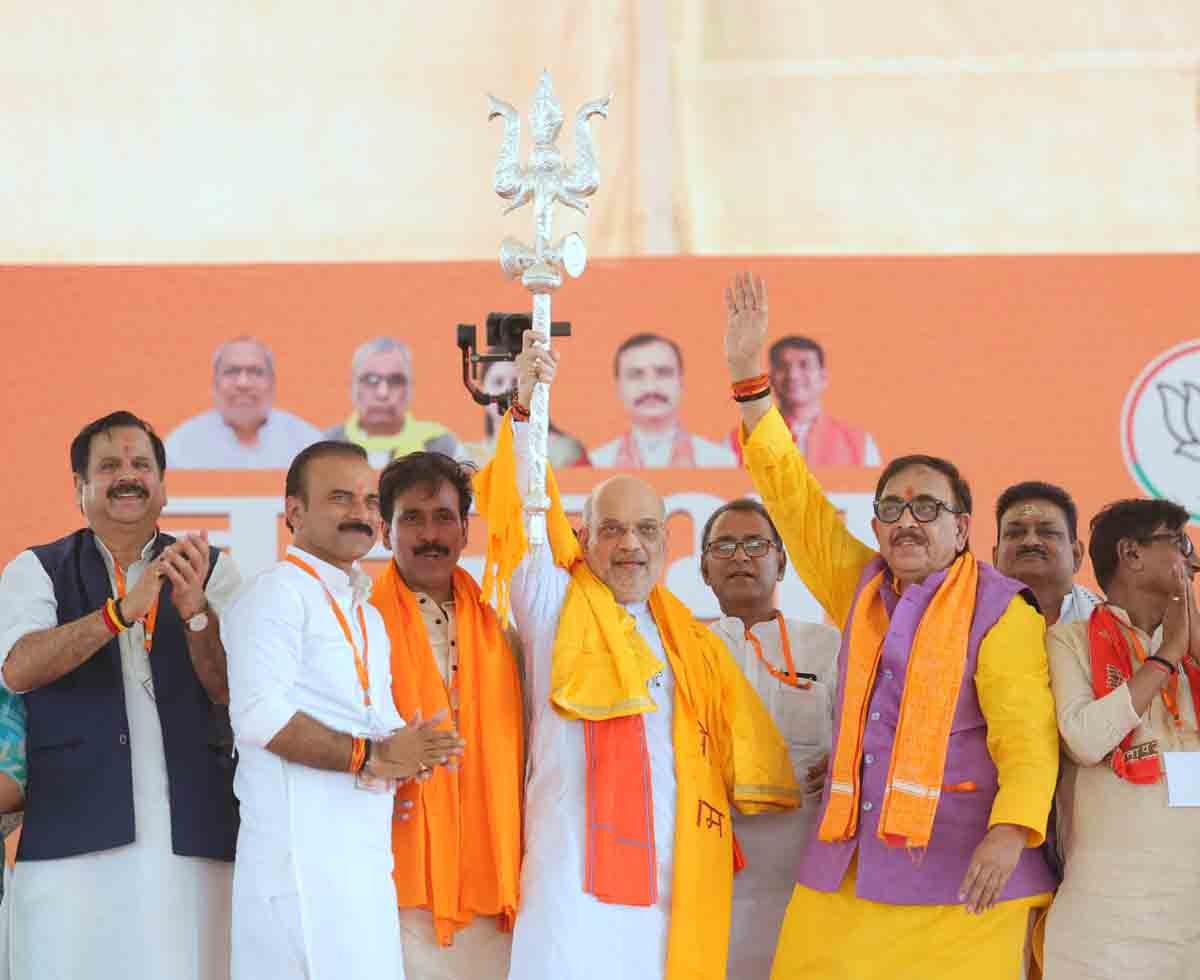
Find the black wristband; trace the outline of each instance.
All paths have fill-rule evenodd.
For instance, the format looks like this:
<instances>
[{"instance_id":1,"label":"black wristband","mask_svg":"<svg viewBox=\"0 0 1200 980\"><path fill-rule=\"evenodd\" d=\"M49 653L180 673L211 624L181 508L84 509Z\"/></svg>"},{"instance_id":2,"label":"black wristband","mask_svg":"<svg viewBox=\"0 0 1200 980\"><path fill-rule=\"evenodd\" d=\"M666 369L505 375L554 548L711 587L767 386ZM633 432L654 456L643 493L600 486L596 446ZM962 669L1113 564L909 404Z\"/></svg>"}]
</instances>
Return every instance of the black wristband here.
<instances>
[{"instance_id":1,"label":"black wristband","mask_svg":"<svg viewBox=\"0 0 1200 980\"><path fill-rule=\"evenodd\" d=\"M743 403L761 399L770 395L771 389L769 386L764 388L760 391L749 395L734 395L733 400L739 403Z\"/></svg>"},{"instance_id":2,"label":"black wristband","mask_svg":"<svg viewBox=\"0 0 1200 980\"><path fill-rule=\"evenodd\" d=\"M364 743L365 741L363 760L358 772L364 772L372 756L373 739L365 738Z\"/></svg>"},{"instance_id":3,"label":"black wristband","mask_svg":"<svg viewBox=\"0 0 1200 980\"><path fill-rule=\"evenodd\" d=\"M1146 661L1153 661L1164 666L1173 674L1177 672L1177 666L1172 664L1166 659L1156 654L1152 654L1146 657Z\"/></svg>"}]
</instances>

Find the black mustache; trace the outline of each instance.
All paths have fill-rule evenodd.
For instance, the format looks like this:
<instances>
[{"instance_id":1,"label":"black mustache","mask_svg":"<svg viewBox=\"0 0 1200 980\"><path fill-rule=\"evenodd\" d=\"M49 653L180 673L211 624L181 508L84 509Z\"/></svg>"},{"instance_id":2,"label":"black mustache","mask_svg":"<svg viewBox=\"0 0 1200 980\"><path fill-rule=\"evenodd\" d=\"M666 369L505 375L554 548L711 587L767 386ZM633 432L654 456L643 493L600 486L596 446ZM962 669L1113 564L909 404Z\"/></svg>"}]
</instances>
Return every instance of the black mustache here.
<instances>
[{"instance_id":1,"label":"black mustache","mask_svg":"<svg viewBox=\"0 0 1200 980\"><path fill-rule=\"evenodd\" d=\"M897 545L906 540L911 540L918 544L922 544L926 543L925 536L912 528L898 531L892 536L891 541L892 545Z\"/></svg>"},{"instance_id":2,"label":"black mustache","mask_svg":"<svg viewBox=\"0 0 1200 980\"><path fill-rule=\"evenodd\" d=\"M414 555L423 557L431 555L438 556L447 556L450 550L445 546L437 544L427 544L414 549Z\"/></svg>"},{"instance_id":3,"label":"black mustache","mask_svg":"<svg viewBox=\"0 0 1200 980\"><path fill-rule=\"evenodd\" d=\"M1035 554L1044 558L1048 558L1048 553L1042 548L1034 546L1030 547L1025 547L1018 549L1017 556L1019 558Z\"/></svg>"},{"instance_id":4,"label":"black mustache","mask_svg":"<svg viewBox=\"0 0 1200 980\"><path fill-rule=\"evenodd\" d=\"M353 521L347 521L338 526L338 531L357 531L374 536L374 529L369 525L363 522Z\"/></svg>"},{"instance_id":5,"label":"black mustache","mask_svg":"<svg viewBox=\"0 0 1200 980\"><path fill-rule=\"evenodd\" d=\"M148 497L148 491L141 484L131 481L124 481L115 484L109 488L107 495L110 499L114 498L119 494L132 491L136 493L144 499Z\"/></svg>"}]
</instances>

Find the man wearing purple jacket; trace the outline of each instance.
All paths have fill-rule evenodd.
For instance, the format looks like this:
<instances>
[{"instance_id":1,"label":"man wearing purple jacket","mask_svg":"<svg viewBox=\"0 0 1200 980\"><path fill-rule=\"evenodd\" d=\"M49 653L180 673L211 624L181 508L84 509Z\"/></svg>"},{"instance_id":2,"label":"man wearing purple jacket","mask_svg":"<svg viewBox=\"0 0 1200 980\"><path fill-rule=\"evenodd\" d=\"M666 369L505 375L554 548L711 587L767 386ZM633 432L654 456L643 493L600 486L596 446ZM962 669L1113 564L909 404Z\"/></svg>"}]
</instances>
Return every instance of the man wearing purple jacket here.
<instances>
[{"instance_id":1,"label":"man wearing purple jacket","mask_svg":"<svg viewBox=\"0 0 1200 980\"><path fill-rule=\"evenodd\" d=\"M986 980L1021 977L1030 911L1047 905L1056 881L1040 850L1058 772L1058 741L1041 617L1027 588L974 558L969 549L971 491L951 462L927 455L895 459L881 474L874 499L879 553L854 538L805 465L778 411L770 407L769 382L761 367L767 328L766 288L760 280L741 275L727 292L726 358L742 413L744 460L801 576L844 635L839 655L833 750L815 833L806 842L772 970L773 979L804 977L906 980Z\"/></svg>"}]
</instances>

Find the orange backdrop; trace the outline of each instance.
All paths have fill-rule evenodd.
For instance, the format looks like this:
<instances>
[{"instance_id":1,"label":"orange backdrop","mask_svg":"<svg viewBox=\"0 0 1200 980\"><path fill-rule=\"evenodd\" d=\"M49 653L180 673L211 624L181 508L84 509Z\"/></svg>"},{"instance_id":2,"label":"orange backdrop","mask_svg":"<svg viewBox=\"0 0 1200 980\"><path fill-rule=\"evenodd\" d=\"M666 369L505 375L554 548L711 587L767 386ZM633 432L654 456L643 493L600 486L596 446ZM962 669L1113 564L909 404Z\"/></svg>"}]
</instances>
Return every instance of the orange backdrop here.
<instances>
[{"instance_id":1,"label":"orange backdrop","mask_svg":"<svg viewBox=\"0 0 1200 980\"><path fill-rule=\"evenodd\" d=\"M554 397L554 420L590 446L608 440L624 427L611 376L611 352L628 334L649 329L674 337L686 358L684 417L689 429L712 439L724 438L735 422L722 360L723 286L736 270L749 265L769 280L773 335L808 333L826 346L830 376L826 410L870 430L885 457L918 449L954 458L972 482L977 501L976 550L989 555L995 534L989 507L1009 482L1034 478L1060 483L1074 493L1084 520L1109 498L1140 493L1121 458L1121 403L1141 369L1162 351L1195 334L1200 256L1118 256L700 259L596 261L580 281L569 281L554 300L554 319L571 319L576 335L561 344L562 366ZM8 464L0 475L0 559L78 527L67 457L68 442L84 422L121 406L150 419L162 433L210 406L211 354L218 342L250 333L274 347L278 372L277 405L326 428L349 414L350 354L365 339L389 333L409 341L415 352L414 412L443 422L466 440L480 437L483 415L458 385L457 322L482 322L489 310L527 310L529 296L490 263L389 264L180 267L25 267L0 270L7 355L0 363ZM279 495L284 481L280 472L213 473L169 471L167 487L174 500ZM750 488L739 471L667 471L652 476L664 492L732 497ZM860 494L874 487L875 470L837 469L820 473L828 489ZM197 509L185 526L227 528L228 518ZM567 491L585 491L596 476L576 470L563 478ZM676 558L693 549L689 534L674 535Z\"/></svg>"}]
</instances>

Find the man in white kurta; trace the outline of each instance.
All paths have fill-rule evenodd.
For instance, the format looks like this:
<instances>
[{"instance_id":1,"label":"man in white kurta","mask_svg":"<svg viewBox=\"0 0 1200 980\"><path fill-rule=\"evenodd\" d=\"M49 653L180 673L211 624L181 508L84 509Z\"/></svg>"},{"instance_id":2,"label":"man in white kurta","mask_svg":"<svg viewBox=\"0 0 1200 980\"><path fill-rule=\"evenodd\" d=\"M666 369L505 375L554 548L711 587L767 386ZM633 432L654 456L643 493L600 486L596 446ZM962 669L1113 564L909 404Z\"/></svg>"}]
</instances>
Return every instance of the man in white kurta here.
<instances>
[{"instance_id":1,"label":"man in white kurta","mask_svg":"<svg viewBox=\"0 0 1200 980\"><path fill-rule=\"evenodd\" d=\"M618 396L630 420L630 428L620 436L587 452L592 466L626 469L676 467L734 467L738 463L730 448L685 431L679 415L683 389L683 355L675 342L658 334L635 334L621 344L614 357L614 372Z\"/></svg>"},{"instance_id":2,"label":"man in white kurta","mask_svg":"<svg viewBox=\"0 0 1200 980\"><path fill-rule=\"evenodd\" d=\"M797 778L806 790L803 807L785 813L734 816L734 826L747 865L735 876L728 973L730 980L765 980L769 975L780 928L796 882L795 856L813 826L832 740L832 699L836 686L839 631L832 626L786 618L774 607L775 589L787 569L782 541L762 504L743 497L719 508L709 519L702 534L702 574L719 601L723 615L710 627L723 641L765 705L786 742Z\"/></svg>"},{"instance_id":3,"label":"man in white kurta","mask_svg":"<svg viewBox=\"0 0 1200 980\"><path fill-rule=\"evenodd\" d=\"M561 717L550 702L552 656L560 612L570 584L570 575L555 563L549 547L532 552L518 568L511 585L512 612L526 652L525 675L530 704L529 765L525 813L526 851L522 868L522 906L514 929L510 980L603 980L620 977L650 980L664 975L671 904L676 785L672 728L675 679L647 601L622 604L634 617L639 633L665 668L648 688L658 710L643 715L652 782L655 854L657 861L657 902L647 908L601 902L585 889L586 785L584 724ZM519 430L515 439L521 465L527 439Z\"/></svg>"},{"instance_id":4,"label":"man in white kurta","mask_svg":"<svg viewBox=\"0 0 1200 980\"><path fill-rule=\"evenodd\" d=\"M122 846L53 859L18 861L3 909L10 931L10 947L0 951L0 975L25 980L110 980L114 977L151 980L224 980L228 974L232 863L174 853L167 755L150 660L161 648L147 650L145 625L140 620L117 636L127 732L120 740L130 759L135 840ZM79 491L112 596L135 596L145 575L160 576L163 559L155 556L162 541L154 526L162 507L161 477L153 468L157 436L118 415L119 424L92 434ZM0 668L6 665L21 640L85 627L83 619L60 627L55 586L33 550L19 552L0 575ZM202 590L209 609L191 625L216 636L216 624L241 581L229 556L219 555ZM125 555L120 582L108 540ZM0 669L0 677L8 687L11 672ZM105 799L94 799L88 805L105 808ZM224 690L223 664L218 685ZM37 793L35 771L31 791Z\"/></svg>"},{"instance_id":5,"label":"man in white kurta","mask_svg":"<svg viewBox=\"0 0 1200 980\"><path fill-rule=\"evenodd\" d=\"M680 602L658 586L667 554L666 512L660 496L640 479L617 475L595 487L584 506L584 524L574 540L553 486L547 546L528 550L498 542L519 506L518 489L529 483L528 426L502 430L495 460L477 480L481 510L494 525L488 567L504 564L512 610L526 655L526 676L531 710L521 911L514 932L509 980L714 979L724 975L736 847L724 821L733 805L746 812L794 807L799 797L785 743L722 644L703 629ZM535 380L551 381L557 356L541 347L546 338L527 333L518 363L517 411L526 416ZM601 727L624 718L636 718L635 741L623 748ZM621 715L631 703L651 710ZM630 670L628 685L613 677Z\"/></svg>"},{"instance_id":6,"label":"man in white kurta","mask_svg":"<svg viewBox=\"0 0 1200 980\"><path fill-rule=\"evenodd\" d=\"M371 578L357 569L351 574L294 547L287 550L317 570L319 582L291 563L281 562L252 582L229 610L222 630L230 657L231 716L240 760L234 784L243 815L234 880L233 975L236 979L306 977L316 980L373 975L376 961L382 977L401 977L400 943L391 872L392 795L357 789L354 775L288 762L265 747L298 710L341 733L382 735L403 725L391 701L387 632L378 613L368 602ZM352 654L328 601L326 589L341 609L361 651L357 611L362 610L367 630L371 699L377 710L373 719L364 706Z\"/></svg>"},{"instance_id":7,"label":"man in white kurta","mask_svg":"<svg viewBox=\"0 0 1200 980\"><path fill-rule=\"evenodd\" d=\"M270 349L256 338L240 337L220 345L213 356L213 390L214 408L184 421L166 437L166 448L174 467L192 469L287 468L298 451L321 439L321 431L305 420L273 406L276 385L274 356Z\"/></svg>"},{"instance_id":8,"label":"man in white kurta","mask_svg":"<svg viewBox=\"0 0 1200 980\"><path fill-rule=\"evenodd\" d=\"M1050 671L1065 756L1056 801L1065 875L1048 915L1045 939L1045 973L1048 980L1154 977L1158 980L1187 980L1200 975L1200 919L1194 910L1200 891L1200 817L1194 805L1171 805L1172 774L1163 757L1170 752L1200 771L1200 733L1197 728L1194 656L1200 652L1200 615L1184 577L1198 566L1186 531L1187 511L1167 501L1129 500L1107 507L1092 524L1092 560L1110 603L1101 611L1112 615L1104 631L1116 629L1130 658L1127 676L1110 676L1104 694L1095 691L1093 635L1088 620L1054 626L1047 636ZM1158 779L1135 781L1114 771L1113 753L1158 770Z\"/></svg>"},{"instance_id":9,"label":"man in white kurta","mask_svg":"<svg viewBox=\"0 0 1200 980\"><path fill-rule=\"evenodd\" d=\"M234 875L232 973L235 980L360 980L404 977L392 871L393 790L382 777L364 787L365 778L400 774L394 753L411 739L421 740L424 726L406 728L391 699L388 633L377 610L367 602L372 580L355 564L373 545L379 524L376 479L360 446L322 441L300 453L289 470L286 508L295 543L284 560L251 582L230 607L222 628L230 659L231 716L240 760L234 784L243 815ZM419 751L408 776L427 766L427 757Z\"/></svg>"},{"instance_id":10,"label":"man in white kurta","mask_svg":"<svg viewBox=\"0 0 1200 980\"><path fill-rule=\"evenodd\" d=\"M232 864L172 854L166 759L142 624L118 637L129 737L137 840L124 847L49 861L20 862L14 870L12 891L7 900L13 918L12 977L83 979L89 974L78 972L94 951L103 951L102 959L92 961L96 979L116 977L227 977ZM44 570L30 551L23 551L6 568L0 583L0 631L6 636L57 626L53 590ZM204 593L213 612L222 616L241 579L228 555L220 555ZM125 573L129 589L137 585L150 560L151 541ZM112 554L96 540L115 590ZM64 929L66 901L81 910Z\"/></svg>"}]
</instances>

